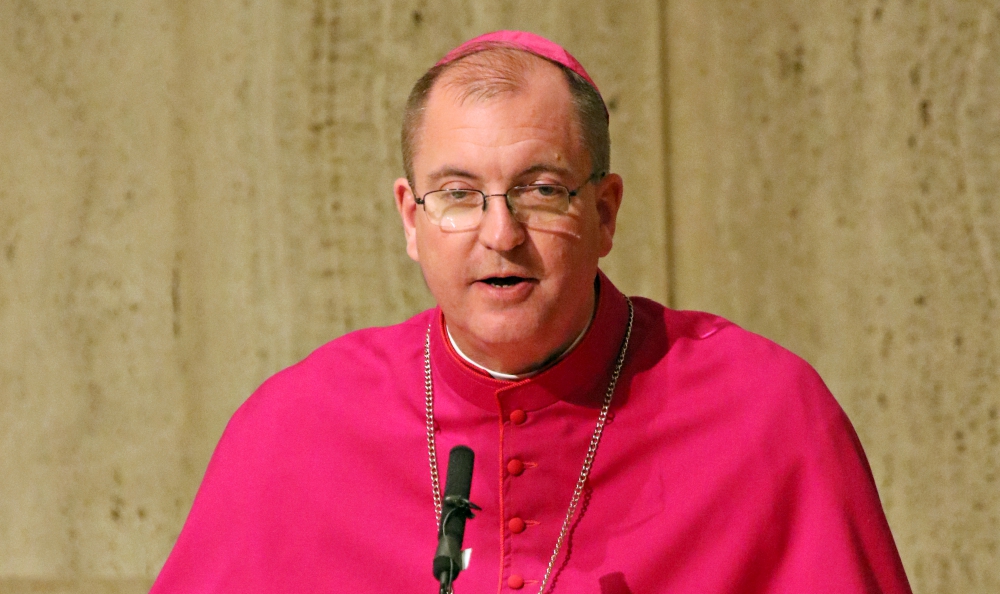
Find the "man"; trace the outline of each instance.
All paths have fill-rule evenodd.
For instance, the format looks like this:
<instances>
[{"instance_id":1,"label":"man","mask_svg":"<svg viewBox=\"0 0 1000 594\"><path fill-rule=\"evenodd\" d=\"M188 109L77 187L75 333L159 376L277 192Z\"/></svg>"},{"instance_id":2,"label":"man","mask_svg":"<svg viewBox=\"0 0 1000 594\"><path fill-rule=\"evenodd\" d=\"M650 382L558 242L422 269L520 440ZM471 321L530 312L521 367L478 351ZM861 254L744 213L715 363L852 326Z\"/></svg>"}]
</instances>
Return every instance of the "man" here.
<instances>
[{"instance_id":1,"label":"man","mask_svg":"<svg viewBox=\"0 0 1000 594\"><path fill-rule=\"evenodd\" d=\"M363 330L338 339L266 382L234 415L211 462L187 523L152 592L433 592L439 587L430 572L439 521L442 453L460 443L476 451L471 500L482 507L465 531L472 559L455 584L458 592L531 591L615 594L642 593L910 592L863 453L848 420L813 370L794 355L713 315L669 310L645 298L626 299L598 269L598 260L611 250L623 180L609 171L606 111L595 85L578 62L550 41L524 32L496 32L455 49L416 84L408 105L402 138L406 175L393 185L410 255L419 265L439 306L395 327Z\"/></svg>"}]
</instances>

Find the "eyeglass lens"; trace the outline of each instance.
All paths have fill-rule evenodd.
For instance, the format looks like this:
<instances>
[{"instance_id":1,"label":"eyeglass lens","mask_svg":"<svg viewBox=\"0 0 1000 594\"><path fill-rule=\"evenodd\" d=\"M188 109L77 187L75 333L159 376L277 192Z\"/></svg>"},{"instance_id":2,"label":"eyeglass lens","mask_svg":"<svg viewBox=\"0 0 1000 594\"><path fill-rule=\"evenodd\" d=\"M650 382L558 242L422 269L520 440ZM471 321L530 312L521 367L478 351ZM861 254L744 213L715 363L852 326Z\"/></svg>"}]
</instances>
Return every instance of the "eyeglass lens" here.
<instances>
[{"instance_id":1,"label":"eyeglass lens","mask_svg":"<svg viewBox=\"0 0 1000 594\"><path fill-rule=\"evenodd\" d=\"M508 208L515 219L529 228L559 230L571 223L571 217L567 216L570 205L569 191L565 187L557 185L533 185L512 188L506 195ZM431 219L439 224L444 230L455 231L467 230L478 227L485 213L484 202L487 198L481 192L474 190L441 190L426 194L424 198L424 207ZM503 198L502 194L489 197L492 200Z\"/></svg>"}]
</instances>

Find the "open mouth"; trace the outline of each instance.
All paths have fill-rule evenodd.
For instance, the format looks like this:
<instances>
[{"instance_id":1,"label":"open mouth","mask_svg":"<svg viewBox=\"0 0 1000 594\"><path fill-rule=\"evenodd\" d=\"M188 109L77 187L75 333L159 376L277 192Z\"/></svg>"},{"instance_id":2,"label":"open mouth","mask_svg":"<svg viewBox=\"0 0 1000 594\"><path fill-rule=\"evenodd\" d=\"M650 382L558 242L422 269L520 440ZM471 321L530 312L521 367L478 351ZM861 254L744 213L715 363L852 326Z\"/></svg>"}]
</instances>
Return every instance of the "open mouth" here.
<instances>
[{"instance_id":1,"label":"open mouth","mask_svg":"<svg viewBox=\"0 0 1000 594\"><path fill-rule=\"evenodd\" d=\"M526 278L513 276L507 277L492 277L486 278L481 281L494 287L507 287L516 285L529 280Z\"/></svg>"}]
</instances>

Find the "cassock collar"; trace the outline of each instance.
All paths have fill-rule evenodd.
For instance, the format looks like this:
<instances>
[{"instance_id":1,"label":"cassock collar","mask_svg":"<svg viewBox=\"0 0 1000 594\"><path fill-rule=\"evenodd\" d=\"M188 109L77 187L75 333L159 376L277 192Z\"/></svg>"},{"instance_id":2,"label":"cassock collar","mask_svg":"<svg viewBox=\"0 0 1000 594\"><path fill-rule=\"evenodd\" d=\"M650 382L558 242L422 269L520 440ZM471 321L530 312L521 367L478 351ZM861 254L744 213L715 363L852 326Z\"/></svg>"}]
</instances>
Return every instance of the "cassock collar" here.
<instances>
[{"instance_id":1,"label":"cassock collar","mask_svg":"<svg viewBox=\"0 0 1000 594\"><path fill-rule=\"evenodd\" d=\"M462 398L479 407L505 415L511 410L520 409L528 412L546 407L560 400L586 406L600 407L625 331L629 311L623 295L600 270L597 277L600 284L596 313L588 331L577 346L551 367L531 377L515 381L495 379L464 362L450 345L440 309L436 312L431 333L431 364L435 381L443 381Z\"/></svg>"}]
</instances>

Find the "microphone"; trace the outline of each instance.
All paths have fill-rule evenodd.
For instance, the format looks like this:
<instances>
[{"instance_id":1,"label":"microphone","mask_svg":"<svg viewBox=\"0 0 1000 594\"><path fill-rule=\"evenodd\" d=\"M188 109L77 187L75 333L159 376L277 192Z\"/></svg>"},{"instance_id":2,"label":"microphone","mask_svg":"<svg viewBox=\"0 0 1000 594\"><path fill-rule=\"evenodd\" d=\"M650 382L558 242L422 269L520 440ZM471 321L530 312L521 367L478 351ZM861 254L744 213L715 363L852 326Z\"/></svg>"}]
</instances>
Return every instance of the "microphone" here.
<instances>
[{"instance_id":1,"label":"microphone","mask_svg":"<svg viewBox=\"0 0 1000 594\"><path fill-rule=\"evenodd\" d=\"M441 585L440 594L447 594L451 592L451 584L463 568L462 549L466 520L474 517L472 510L482 509L469 501L474 458L474 453L468 446L458 445L450 450L444 498L442 504L442 518L438 533L439 541L433 563L433 574Z\"/></svg>"}]
</instances>

